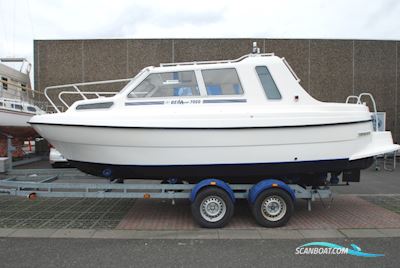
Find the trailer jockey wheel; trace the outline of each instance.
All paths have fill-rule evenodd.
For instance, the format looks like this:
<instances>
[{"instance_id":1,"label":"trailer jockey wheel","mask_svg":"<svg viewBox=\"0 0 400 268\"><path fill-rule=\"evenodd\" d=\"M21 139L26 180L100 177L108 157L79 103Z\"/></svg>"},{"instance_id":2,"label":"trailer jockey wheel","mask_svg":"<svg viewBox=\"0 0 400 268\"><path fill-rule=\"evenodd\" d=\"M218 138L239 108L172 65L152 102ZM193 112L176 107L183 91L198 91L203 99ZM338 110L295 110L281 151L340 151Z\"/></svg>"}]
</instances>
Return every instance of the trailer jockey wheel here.
<instances>
[{"instance_id":1,"label":"trailer jockey wheel","mask_svg":"<svg viewBox=\"0 0 400 268\"><path fill-rule=\"evenodd\" d=\"M265 227L277 227L284 226L289 220L292 215L294 210L294 206L293 201L290 195L284 190L277 188L270 188L266 190L259 194L252 207L252 211L255 218L257 222L261 225Z\"/></svg>"},{"instance_id":2,"label":"trailer jockey wheel","mask_svg":"<svg viewBox=\"0 0 400 268\"><path fill-rule=\"evenodd\" d=\"M234 205L232 200L227 192L217 187L207 187L200 191L197 195L195 199L192 203L191 208L194 219L201 227L210 228L220 228L224 226L228 223L232 216L234 211Z\"/></svg>"}]
</instances>

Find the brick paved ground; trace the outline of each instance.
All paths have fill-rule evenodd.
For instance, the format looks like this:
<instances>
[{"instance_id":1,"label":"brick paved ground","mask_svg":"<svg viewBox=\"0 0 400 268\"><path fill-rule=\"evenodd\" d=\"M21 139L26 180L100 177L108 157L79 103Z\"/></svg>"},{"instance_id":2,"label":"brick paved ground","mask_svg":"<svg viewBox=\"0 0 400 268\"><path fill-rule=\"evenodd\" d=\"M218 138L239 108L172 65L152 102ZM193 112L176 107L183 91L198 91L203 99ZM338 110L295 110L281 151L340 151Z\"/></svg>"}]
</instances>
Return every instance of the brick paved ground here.
<instances>
[{"instance_id":1,"label":"brick paved ground","mask_svg":"<svg viewBox=\"0 0 400 268\"><path fill-rule=\"evenodd\" d=\"M200 229L192 220L189 200L176 200L176 204L172 205L170 200L139 200L117 199L94 199L44 198L34 201L16 197L2 196L0 200L0 228L47 228L62 229L67 228L90 229L125 229L148 230L189 230ZM301 200L297 201L294 215L288 224L281 229L328 229L351 228L400 228L400 196L368 196L358 197L354 196L338 195L332 203L328 202L323 203L319 201L313 202L313 209L310 213L306 208L306 202ZM246 201L241 200L236 204L234 217L225 229L255 229L260 228L255 222L250 212Z\"/></svg>"},{"instance_id":2,"label":"brick paved ground","mask_svg":"<svg viewBox=\"0 0 400 268\"><path fill-rule=\"evenodd\" d=\"M306 202L301 200L296 202L296 207L294 215L288 224L284 229L327 229L350 228L400 228L400 214L388 210L358 197L352 196L337 196L332 203L328 202L322 203L318 201L314 202L312 211L310 213L306 208ZM179 199L174 207L170 202L158 200L137 200L127 214L116 228L123 229L164 230L187 230L199 228L192 220L190 212L190 205L189 201ZM230 223L226 228L231 229L249 229L260 228L255 222L248 208L247 202L243 201L239 201L236 207L235 214Z\"/></svg>"}]
</instances>

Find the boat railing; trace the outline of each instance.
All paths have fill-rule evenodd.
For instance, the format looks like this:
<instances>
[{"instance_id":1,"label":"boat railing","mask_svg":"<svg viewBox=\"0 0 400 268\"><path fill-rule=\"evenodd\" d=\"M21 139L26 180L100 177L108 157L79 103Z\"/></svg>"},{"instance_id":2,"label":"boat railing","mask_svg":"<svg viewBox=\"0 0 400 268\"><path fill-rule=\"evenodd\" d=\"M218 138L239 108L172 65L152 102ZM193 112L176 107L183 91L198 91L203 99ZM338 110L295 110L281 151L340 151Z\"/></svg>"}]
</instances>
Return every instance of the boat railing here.
<instances>
[{"instance_id":1,"label":"boat railing","mask_svg":"<svg viewBox=\"0 0 400 268\"><path fill-rule=\"evenodd\" d=\"M272 53L264 53L256 54L252 53L254 54L248 54L240 57L236 59L230 60L223 60L203 61L198 61L186 62L166 63L161 63L160 66L161 67L184 66L185 65L194 65L213 64L233 63L234 63L242 61L242 60L247 58L256 56L267 57L273 56L276 54Z\"/></svg>"},{"instance_id":2,"label":"boat railing","mask_svg":"<svg viewBox=\"0 0 400 268\"><path fill-rule=\"evenodd\" d=\"M346 103L366 104L366 103L361 101L366 98L367 98L371 101L373 108L373 113L375 128L376 132L378 129L378 114L375 100L372 94L370 93L364 92L357 95L351 95L346 98ZM356 102L351 102L352 100Z\"/></svg>"},{"instance_id":3,"label":"boat railing","mask_svg":"<svg viewBox=\"0 0 400 268\"><path fill-rule=\"evenodd\" d=\"M44 111L46 111L46 106L47 102L45 101L44 94L40 92L31 89L30 87L7 81L2 80L0 83L0 99L2 100L1 107L6 108L6 103L23 106L28 104L39 108Z\"/></svg>"},{"instance_id":4,"label":"boat railing","mask_svg":"<svg viewBox=\"0 0 400 268\"><path fill-rule=\"evenodd\" d=\"M89 99L105 97L110 97L116 95L120 91L104 91L86 90L82 90L82 87L107 85L111 84L124 83L124 86L135 78L129 78L125 79L107 80L102 81L88 82L77 83L61 85L45 87L44 94L46 98L55 112L59 113L64 111L64 108L68 109L72 105L67 102L71 100L72 96L78 96L82 99L86 100ZM60 105L56 105L54 97L57 97L58 101L62 108L60 108ZM51 91L55 91L58 90L58 92L51 96ZM66 100L69 95L70 99Z\"/></svg>"}]
</instances>

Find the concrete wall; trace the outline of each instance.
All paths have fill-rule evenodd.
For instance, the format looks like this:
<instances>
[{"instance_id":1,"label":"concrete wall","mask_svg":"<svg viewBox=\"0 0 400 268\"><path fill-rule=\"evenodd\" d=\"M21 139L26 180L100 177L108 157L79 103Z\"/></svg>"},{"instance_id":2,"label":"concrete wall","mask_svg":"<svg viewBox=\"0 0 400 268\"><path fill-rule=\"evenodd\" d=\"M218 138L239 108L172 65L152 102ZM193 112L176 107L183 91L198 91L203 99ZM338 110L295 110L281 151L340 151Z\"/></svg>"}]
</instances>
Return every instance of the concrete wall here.
<instances>
[{"instance_id":1,"label":"concrete wall","mask_svg":"<svg viewBox=\"0 0 400 268\"><path fill-rule=\"evenodd\" d=\"M159 63L201 60L230 59L239 57L250 52L253 41L257 41L262 52L273 52L278 55L286 58L301 79L302 86L316 98L323 101L332 101L343 102L348 95L357 94L361 92L372 92L377 102L378 110L387 112L387 129L391 130L397 142L400 142L399 101L399 70L400 56L398 52L399 42L395 41L336 40L258 39L114 39L112 40L38 40L34 41L35 75L35 88L41 92L46 86L70 83L125 78L132 77L144 67L151 65L157 66Z\"/></svg>"}]
</instances>

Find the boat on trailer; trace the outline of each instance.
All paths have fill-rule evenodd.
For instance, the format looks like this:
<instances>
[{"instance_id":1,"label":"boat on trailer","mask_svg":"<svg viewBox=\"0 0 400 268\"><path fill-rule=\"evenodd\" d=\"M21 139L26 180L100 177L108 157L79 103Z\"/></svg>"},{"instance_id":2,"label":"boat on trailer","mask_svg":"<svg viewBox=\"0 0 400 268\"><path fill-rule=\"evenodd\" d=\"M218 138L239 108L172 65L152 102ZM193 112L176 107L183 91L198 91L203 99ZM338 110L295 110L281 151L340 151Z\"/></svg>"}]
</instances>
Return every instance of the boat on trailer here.
<instances>
[{"instance_id":1,"label":"boat on trailer","mask_svg":"<svg viewBox=\"0 0 400 268\"><path fill-rule=\"evenodd\" d=\"M31 89L30 75L31 65L25 58L0 58L0 156L11 156L10 148L11 144L15 149L12 154L13 157L23 157L25 154L22 148L24 144L24 140L30 140L38 136L35 130L27 123L32 116L45 113L42 109L37 106L38 93ZM12 143L8 140L13 138Z\"/></svg>"},{"instance_id":2,"label":"boat on trailer","mask_svg":"<svg viewBox=\"0 0 400 268\"><path fill-rule=\"evenodd\" d=\"M221 179L229 183L256 183L266 178L274 178L283 182L304 185L322 185L330 178L334 182L341 173L343 181L360 181L360 170L370 167L373 162L373 156L398 150L400 146L393 143L391 133L373 131L373 114L362 100L369 97L373 100L371 94L362 94L348 99L355 99L355 103L327 103L316 100L303 89L299 79L285 59L271 54L252 53L235 60L171 63L143 69L136 77L127 80L127 84L119 93L109 97L97 93L80 91L78 86L92 84L84 83L71 85L83 99L72 104L66 112L61 112L52 100L48 98L58 113L33 116L29 123L76 167L84 172L98 176L122 179L172 179L196 183L206 178ZM64 86L47 87L46 94L53 89L59 89ZM89 99L87 94L95 94L101 98Z\"/></svg>"}]
</instances>

